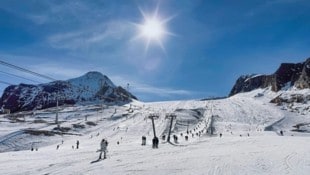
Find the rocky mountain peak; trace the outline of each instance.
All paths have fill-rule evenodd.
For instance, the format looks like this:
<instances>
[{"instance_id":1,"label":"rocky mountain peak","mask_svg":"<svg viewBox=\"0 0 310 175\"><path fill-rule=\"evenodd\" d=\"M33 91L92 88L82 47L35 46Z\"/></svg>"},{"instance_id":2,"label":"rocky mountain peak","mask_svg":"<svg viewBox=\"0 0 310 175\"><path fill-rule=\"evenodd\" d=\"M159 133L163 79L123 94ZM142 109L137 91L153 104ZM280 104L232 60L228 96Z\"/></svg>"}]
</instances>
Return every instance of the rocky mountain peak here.
<instances>
[{"instance_id":1,"label":"rocky mountain peak","mask_svg":"<svg viewBox=\"0 0 310 175\"><path fill-rule=\"evenodd\" d=\"M271 87L271 90L278 91L285 87L290 86L294 86L300 89L310 88L310 57L305 62L299 63L282 63L275 73L270 75L243 76L239 77L229 95L231 96L238 93L243 92L248 92L258 88L262 88Z\"/></svg>"},{"instance_id":2,"label":"rocky mountain peak","mask_svg":"<svg viewBox=\"0 0 310 175\"><path fill-rule=\"evenodd\" d=\"M56 102L58 98L59 105L68 104L73 104L85 101L95 101L102 100L108 103L127 103L134 99L138 99L127 91L121 87L115 86L113 82L106 76L99 72L92 71L87 73L82 76L64 81L56 81L48 83L36 85L27 84L13 85L9 86L5 89L3 94L0 100L0 107L7 109L9 109L13 112L27 110L40 109L52 107L56 106Z\"/></svg>"}]
</instances>

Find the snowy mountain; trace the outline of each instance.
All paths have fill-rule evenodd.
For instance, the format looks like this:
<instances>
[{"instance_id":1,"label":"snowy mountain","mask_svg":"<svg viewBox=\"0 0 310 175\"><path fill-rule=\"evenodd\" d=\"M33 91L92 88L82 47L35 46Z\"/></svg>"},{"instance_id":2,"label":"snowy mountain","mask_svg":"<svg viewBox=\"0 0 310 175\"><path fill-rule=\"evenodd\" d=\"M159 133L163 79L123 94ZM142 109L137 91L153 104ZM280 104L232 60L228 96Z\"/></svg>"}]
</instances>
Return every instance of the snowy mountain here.
<instances>
[{"instance_id":1,"label":"snowy mountain","mask_svg":"<svg viewBox=\"0 0 310 175\"><path fill-rule=\"evenodd\" d=\"M254 90L254 89L270 87L272 91L280 91L282 88L293 87L300 89L310 88L310 57L305 62L299 63L293 64L295 63L285 63L281 64L277 71L273 74L269 75L253 75L241 76L236 82L230 93L230 96L234 95L241 92L248 92Z\"/></svg>"},{"instance_id":2,"label":"snowy mountain","mask_svg":"<svg viewBox=\"0 0 310 175\"><path fill-rule=\"evenodd\" d=\"M0 106L5 109L10 109L11 112L38 109L42 109L56 106L57 99L58 97L59 105L68 104L75 104L79 102L102 100L106 102L127 103L131 101L131 99L138 99L121 87L115 86L111 80L106 76L98 72L88 72L83 76L65 81L56 81L49 83L45 84L33 85L26 84L14 85L8 86L5 90L0 100Z\"/></svg>"},{"instance_id":3,"label":"snowy mountain","mask_svg":"<svg viewBox=\"0 0 310 175\"><path fill-rule=\"evenodd\" d=\"M267 81L262 75L254 75L242 77L241 85L249 81L252 88L241 87L241 91L227 98L146 103L133 100L129 103L120 105L113 103L105 105L91 104L83 105L76 103L71 106L61 106L60 108L38 109L33 112L24 112L0 115L0 174L28 175L39 174L137 174L196 174L206 175L217 174L292 174L308 175L310 168L310 154L309 149L310 137L310 88L300 87L301 84L307 83L307 79L302 79L307 75L309 58L306 63L302 63L303 67L300 74L288 74L286 78L282 78L283 64L275 75L278 85ZM115 86L108 78L95 73L89 73L81 77L64 82L52 82L52 87L64 85L61 92L71 98L82 100L96 99L98 93L109 97L107 101L115 95L116 99L124 97L116 93ZM100 143L103 138L108 140L107 160L98 160ZM159 149L152 149L152 141L155 132L159 140ZM141 136L146 136L146 146L141 146ZM59 117L59 128L55 123L56 109ZM166 139L171 129L172 136L170 142ZM149 116L156 116L153 123ZM39 89L36 85L27 88ZM42 88L49 89L42 85L37 85ZM275 91L276 86L282 87ZM50 87L50 92L56 92Z\"/></svg>"}]
</instances>

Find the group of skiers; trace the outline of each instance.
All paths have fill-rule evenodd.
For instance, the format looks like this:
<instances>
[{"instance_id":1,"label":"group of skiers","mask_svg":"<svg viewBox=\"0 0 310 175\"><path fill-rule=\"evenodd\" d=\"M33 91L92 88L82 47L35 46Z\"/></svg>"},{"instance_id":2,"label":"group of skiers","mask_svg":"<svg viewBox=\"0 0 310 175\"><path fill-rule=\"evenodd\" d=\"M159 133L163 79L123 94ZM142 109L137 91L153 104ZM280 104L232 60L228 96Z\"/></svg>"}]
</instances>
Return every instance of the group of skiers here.
<instances>
[{"instance_id":1,"label":"group of skiers","mask_svg":"<svg viewBox=\"0 0 310 175\"><path fill-rule=\"evenodd\" d=\"M158 148L159 141L158 137L154 137L152 140L152 148ZM146 144L146 136L142 136L142 144L140 145L145 146Z\"/></svg>"},{"instance_id":2,"label":"group of skiers","mask_svg":"<svg viewBox=\"0 0 310 175\"><path fill-rule=\"evenodd\" d=\"M100 149L96 152L100 152L98 160L99 158L99 160L103 159L106 159L107 153L108 142L107 139L102 139L100 143ZM159 141L158 137L154 137L152 140L152 148L158 148ZM146 137L144 136L142 136L142 146L145 146L146 144ZM176 135L173 135L174 141L176 144L178 140L178 139ZM79 149L79 140L77 140L76 145L76 149ZM281 129L280 134L281 135L283 136L283 132ZM167 137L164 135L163 134L162 139L164 139ZM188 136L186 134L185 139L186 140L188 140ZM222 137L222 133L220 133L220 137ZM57 145L57 149L59 149L59 145ZM31 151L35 150L32 147ZM102 155L103 153L103 157L102 159ZM183 136L183 134L180 135ZM116 143L119 144L119 142ZM249 132L248 135L249 137ZM63 140L62 143L63 145Z\"/></svg>"},{"instance_id":3,"label":"group of skiers","mask_svg":"<svg viewBox=\"0 0 310 175\"><path fill-rule=\"evenodd\" d=\"M99 158L99 160L103 159L106 159L107 153L107 149L108 143L107 139L102 139L100 143L100 149L96 152L100 152L98 160ZM78 139L76 142L76 146L75 148L78 149L79 149L79 148L80 143ZM56 146L56 150L58 150L60 148L60 144L59 144ZM31 151L34 151L34 149L32 146ZM74 149L74 146L72 144L72 149ZM62 145L64 143L63 139L62 141ZM38 150L36 147L36 151ZM103 153L103 157L102 159L102 155ZM119 142L118 143L119 145Z\"/></svg>"}]
</instances>

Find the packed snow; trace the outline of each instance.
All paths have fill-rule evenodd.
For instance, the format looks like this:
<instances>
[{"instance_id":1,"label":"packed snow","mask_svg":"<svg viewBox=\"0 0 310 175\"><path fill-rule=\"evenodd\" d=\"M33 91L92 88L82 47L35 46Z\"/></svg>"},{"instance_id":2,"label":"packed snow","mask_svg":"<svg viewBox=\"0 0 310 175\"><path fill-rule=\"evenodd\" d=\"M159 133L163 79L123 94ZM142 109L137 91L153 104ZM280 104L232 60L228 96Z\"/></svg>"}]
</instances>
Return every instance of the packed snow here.
<instances>
[{"instance_id":1,"label":"packed snow","mask_svg":"<svg viewBox=\"0 0 310 175\"><path fill-rule=\"evenodd\" d=\"M160 102L146 103L135 101L129 104L123 105L80 104L73 106L62 106L59 110L60 129L54 124L56 108L12 115L0 115L0 174L92 174L204 174L308 174L310 170L310 132L310 117L309 102L298 103L294 102L293 106L299 106L298 110L290 110L287 103L280 106L269 101L280 95L299 93L307 95L309 90L300 91L294 90L283 91L276 93L266 89L259 89L247 93L243 93L224 99L203 101L199 100ZM98 160L99 155L100 143L103 138L109 141L107 159ZM156 135L160 140L158 149L152 149L153 130L150 115L159 116L154 120ZM177 136L178 140L170 139L171 143L167 142L167 136L171 122L170 118L171 114L177 115L172 124L172 135ZM141 136L147 137L146 146L142 146ZM79 143L79 149L77 149L77 139Z\"/></svg>"}]
</instances>

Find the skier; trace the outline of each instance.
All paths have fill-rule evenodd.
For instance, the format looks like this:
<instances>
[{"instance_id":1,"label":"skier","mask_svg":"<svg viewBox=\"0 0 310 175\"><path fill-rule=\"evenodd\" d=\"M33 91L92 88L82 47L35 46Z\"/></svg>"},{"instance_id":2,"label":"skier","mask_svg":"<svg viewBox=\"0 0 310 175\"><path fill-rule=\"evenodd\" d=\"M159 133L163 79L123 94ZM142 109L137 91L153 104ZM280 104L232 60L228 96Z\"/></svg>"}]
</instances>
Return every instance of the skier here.
<instances>
[{"instance_id":1,"label":"skier","mask_svg":"<svg viewBox=\"0 0 310 175\"><path fill-rule=\"evenodd\" d=\"M158 137L155 137L155 148L158 148L159 141Z\"/></svg>"},{"instance_id":2,"label":"skier","mask_svg":"<svg viewBox=\"0 0 310 175\"><path fill-rule=\"evenodd\" d=\"M79 149L79 140L77 140L76 145L76 149Z\"/></svg>"},{"instance_id":3,"label":"skier","mask_svg":"<svg viewBox=\"0 0 310 175\"><path fill-rule=\"evenodd\" d=\"M159 140L157 137L154 137L152 140L152 147L154 148L158 148Z\"/></svg>"},{"instance_id":4,"label":"skier","mask_svg":"<svg viewBox=\"0 0 310 175\"><path fill-rule=\"evenodd\" d=\"M152 140L152 148L156 148L156 145L155 136Z\"/></svg>"},{"instance_id":5,"label":"skier","mask_svg":"<svg viewBox=\"0 0 310 175\"><path fill-rule=\"evenodd\" d=\"M102 153L104 153L104 155L103 159L106 159L106 155L108 143L108 141L104 139L103 138L100 144L100 151L99 149L100 153L99 156L99 160L102 159Z\"/></svg>"},{"instance_id":6,"label":"skier","mask_svg":"<svg viewBox=\"0 0 310 175\"><path fill-rule=\"evenodd\" d=\"M146 145L146 137L144 136L142 136L142 146Z\"/></svg>"},{"instance_id":7,"label":"skier","mask_svg":"<svg viewBox=\"0 0 310 175\"><path fill-rule=\"evenodd\" d=\"M174 141L176 144L178 141L178 137L175 135L173 135Z\"/></svg>"},{"instance_id":8,"label":"skier","mask_svg":"<svg viewBox=\"0 0 310 175\"><path fill-rule=\"evenodd\" d=\"M283 131L281 129L280 133L282 137L283 135Z\"/></svg>"}]
</instances>

